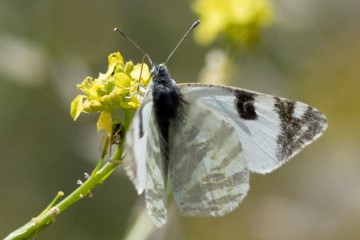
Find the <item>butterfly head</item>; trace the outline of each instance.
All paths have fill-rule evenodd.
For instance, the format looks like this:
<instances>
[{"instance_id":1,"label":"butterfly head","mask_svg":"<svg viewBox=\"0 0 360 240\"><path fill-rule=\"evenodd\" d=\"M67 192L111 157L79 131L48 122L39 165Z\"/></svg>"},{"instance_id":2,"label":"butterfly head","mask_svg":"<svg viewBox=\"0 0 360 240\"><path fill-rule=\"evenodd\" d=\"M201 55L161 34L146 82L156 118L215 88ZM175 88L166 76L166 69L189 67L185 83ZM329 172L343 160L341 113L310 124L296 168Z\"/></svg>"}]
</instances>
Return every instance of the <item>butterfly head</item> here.
<instances>
[{"instance_id":1,"label":"butterfly head","mask_svg":"<svg viewBox=\"0 0 360 240\"><path fill-rule=\"evenodd\" d=\"M162 84L167 83L172 81L170 74L167 68L164 64L160 64L158 65L154 64L150 72L150 74L152 78L153 83L157 84Z\"/></svg>"}]
</instances>

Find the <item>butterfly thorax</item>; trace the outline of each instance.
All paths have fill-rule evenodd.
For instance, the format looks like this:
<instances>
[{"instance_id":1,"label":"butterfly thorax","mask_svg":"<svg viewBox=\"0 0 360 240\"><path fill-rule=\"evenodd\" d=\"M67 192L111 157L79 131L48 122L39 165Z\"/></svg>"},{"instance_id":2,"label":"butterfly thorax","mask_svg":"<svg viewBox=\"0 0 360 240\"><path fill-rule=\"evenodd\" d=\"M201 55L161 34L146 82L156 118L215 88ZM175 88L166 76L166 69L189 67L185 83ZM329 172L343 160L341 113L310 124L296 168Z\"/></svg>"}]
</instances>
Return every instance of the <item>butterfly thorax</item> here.
<instances>
[{"instance_id":1,"label":"butterfly thorax","mask_svg":"<svg viewBox=\"0 0 360 240\"><path fill-rule=\"evenodd\" d=\"M153 101L155 113L156 117L160 120L169 120L175 118L177 110L180 104L181 100L181 96L180 91L176 83L171 77L165 65L155 65L151 71L152 75L152 79L153 85L152 84Z\"/></svg>"},{"instance_id":2,"label":"butterfly thorax","mask_svg":"<svg viewBox=\"0 0 360 240\"><path fill-rule=\"evenodd\" d=\"M163 163L163 167L165 171L165 175L167 175L168 166L169 158L169 129L171 121L175 119L179 108L181 105L182 99L180 91L175 81L171 77L165 65L160 64L154 66L151 72L152 80L152 86L153 102L154 112L157 124L160 131L161 147L160 145Z\"/></svg>"}]
</instances>

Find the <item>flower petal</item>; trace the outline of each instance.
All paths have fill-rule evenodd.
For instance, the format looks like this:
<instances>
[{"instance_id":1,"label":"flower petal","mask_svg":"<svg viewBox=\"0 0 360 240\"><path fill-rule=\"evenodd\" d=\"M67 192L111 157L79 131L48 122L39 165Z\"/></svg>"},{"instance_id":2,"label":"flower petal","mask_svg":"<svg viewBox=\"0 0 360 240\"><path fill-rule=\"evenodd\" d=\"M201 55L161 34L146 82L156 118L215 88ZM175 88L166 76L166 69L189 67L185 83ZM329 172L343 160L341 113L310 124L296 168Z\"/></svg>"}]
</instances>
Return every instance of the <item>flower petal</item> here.
<instances>
[{"instance_id":1,"label":"flower petal","mask_svg":"<svg viewBox=\"0 0 360 240\"><path fill-rule=\"evenodd\" d=\"M112 133L112 129L113 123L112 119L111 114L110 112L102 111L97 122L97 131L105 130L107 134L111 135Z\"/></svg>"},{"instance_id":2,"label":"flower petal","mask_svg":"<svg viewBox=\"0 0 360 240\"><path fill-rule=\"evenodd\" d=\"M78 95L71 103L70 113L74 121L75 121L83 110L83 99L87 97L83 95Z\"/></svg>"}]
</instances>

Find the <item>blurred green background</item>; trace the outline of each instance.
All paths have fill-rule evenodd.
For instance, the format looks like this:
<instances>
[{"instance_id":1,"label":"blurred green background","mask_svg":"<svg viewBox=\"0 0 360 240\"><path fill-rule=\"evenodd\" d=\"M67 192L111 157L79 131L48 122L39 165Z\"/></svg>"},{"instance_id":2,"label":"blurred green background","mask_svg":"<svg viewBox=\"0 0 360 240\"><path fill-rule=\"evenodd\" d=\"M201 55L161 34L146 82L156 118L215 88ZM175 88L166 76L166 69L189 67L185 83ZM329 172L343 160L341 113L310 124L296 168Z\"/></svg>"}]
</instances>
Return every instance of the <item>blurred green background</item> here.
<instances>
[{"instance_id":1,"label":"blurred green background","mask_svg":"<svg viewBox=\"0 0 360 240\"><path fill-rule=\"evenodd\" d=\"M190 8L191 1L135 1L131 0L79 1L40 0L36 1L2 0L0 4L0 147L1 151L0 174L0 237L4 237L42 211L59 190L69 193L76 187L76 181L83 178L83 172L91 172L100 154L99 149L101 137L96 132L96 116L83 115L74 123L69 114L69 103L79 93L75 86L88 75L96 77L99 72L106 72L108 54L120 50L125 58L140 62L143 56L128 42L112 30L116 26L120 27L151 55L156 62L164 61L179 39L197 17ZM302 1L280 0L272 2L275 16L273 24L263 31L259 45L243 54L236 70L236 80L231 85L303 101L315 106L328 116L329 127L325 135L280 169L266 176L251 174L251 191L235 212L222 218L186 218L179 216L177 209L170 203L169 224L153 233L150 239L359 239L360 235L360 106L360 2L335 0ZM132 224L136 215L143 207L143 196L138 198L133 187L120 167L105 183L94 190L94 197L79 202L58 217L56 223L38 235L36 239L121 239ZM168 64L173 77L179 82L195 82L205 62L205 56L213 47L199 47L191 36L181 46Z\"/></svg>"}]
</instances>

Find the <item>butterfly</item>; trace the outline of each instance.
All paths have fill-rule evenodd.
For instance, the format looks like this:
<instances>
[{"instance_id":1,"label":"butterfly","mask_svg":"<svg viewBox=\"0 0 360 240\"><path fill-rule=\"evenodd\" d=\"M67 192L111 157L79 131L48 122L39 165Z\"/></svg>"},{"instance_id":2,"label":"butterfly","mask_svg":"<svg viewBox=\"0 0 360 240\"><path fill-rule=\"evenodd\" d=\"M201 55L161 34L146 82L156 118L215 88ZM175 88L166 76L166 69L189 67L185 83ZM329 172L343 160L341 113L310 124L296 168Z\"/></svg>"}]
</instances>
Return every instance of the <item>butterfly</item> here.
<instances>
[{"instance_id":1,"label":"butterfly","mask_svg":"<svg viewBox=\"0 0 360 240\"><path fill-rule=\"evenodd\" d=\"M156 226L161 226L167 222L166 202L167 198L166 188L170 187L174 200L182 215L189 216L222 216L234 210L243 200L249 189L249 172L264 174L269 173L281 166L306 146L321 136L327 127L326 117L316 109L304 103L228 86L192 83L178 84L172 79L166 66L153 64L151 72L152 80L144 96L140 107L135 114L125 138L125 153L124 166L127 174L134 184L138 194L145 192L145 199L148 212Z\"/></svg>"}]
</instances>

